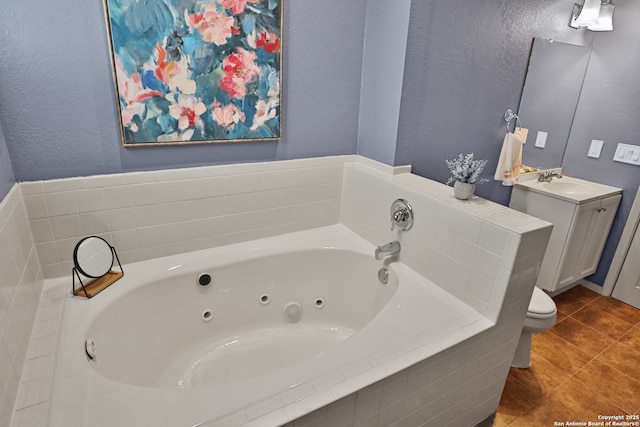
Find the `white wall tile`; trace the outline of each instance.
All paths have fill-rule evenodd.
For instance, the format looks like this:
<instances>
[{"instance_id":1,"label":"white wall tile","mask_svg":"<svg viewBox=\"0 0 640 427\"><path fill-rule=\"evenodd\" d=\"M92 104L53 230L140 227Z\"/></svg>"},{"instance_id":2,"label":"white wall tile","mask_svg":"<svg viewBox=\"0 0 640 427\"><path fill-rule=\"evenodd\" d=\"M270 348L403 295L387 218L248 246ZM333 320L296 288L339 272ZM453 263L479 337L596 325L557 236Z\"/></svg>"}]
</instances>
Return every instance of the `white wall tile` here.
<instances>
[{"instance_id":1,"label":"white wall tile","mask_svg":"<svg viewBox=\"0 0 640 427\"><path fill-rule=\"evenodd\" d=\"M106 208L110 210L114 209L125 208L129 208L132 204L131 190L129 186L115 186L113 187L107 187L103 189L103 192L105 199Z\"/></svg>"},{"instance_id":2,"label":"white wall tile","mask_svg":"<svg viewBox=\"0 0 640 427\"><path fill-rule=\"evenodd\" d=\"M110 231L108 218L107 213L103 211L96 212L84 213L79 215L82 231L83 236L96 235L104 233L108 233Z\"/></svg>"},{"instance_id":3,"label":"white wall tile","mask_svg":"<svg viewBox=\"0 0 640 427\"><path fill-rule=\"evenodd\" d=\"M479 242L480 246L498 255L502 255L503 253L507 238L509 233L505 230L487 222L482 225L482 230Z\"/></svg>"},{"instance_id":4,"label":"white wall tile","mask_svg":"<svg viewBox=\"0 0 640 427\"><path fill-rule=\"evenodd\" d=\"M494 253L480 247L478 247L476 253L473 264L473 269L487 276L492 280L494 279L497 273L500 263L500 257Z\"/></svg>"},{"instance_id":5,"label":"white wall tile","mask_svg":"<svg viewBox=\"0 0 640 427\"><path fill-rule=\"evenodd\" d=\"M57 179L52 180L44 181L44 188L46 193L50 193L72 191L79 190L85 188L85 183L84 178L79 178Z\"/></svg>"},{"instance_id":6,"label":"white wall tile","mask_svg":"<svg viewBox=\"0 0 640 427\"><path fill-rule=\"evenodd\" d=\"M456 240L456 235L440 227L435 227L433 234L429 238L428 242L438 251L448 256L453 256L454 249Z\"/></svg>"},{"instance_id":7,"label":"white wall tile","mask_svg":"<svg viewBox=\"0 0 640 427\"><path fill-rule=\"evenodd\" d=\"M11 423L11 427L39 427L47 425L48 419L48 403L42 403L19 410L14 413Z\"/></svg>"},{"instance_id":8,"label":"white wall tile","mask_svg":"<svg viewBox=\"0 0 640 427\"><path fill-rule=\"evenodd\" d=\"M42 266L43 273L45 277L61 277L63 274L62 265L59 263L55 264L43 265Z\"/></svg>"},{"instance_id":9,"label":"white wall tile","mask_svg":"<svg viewBox=\"0 0 640 427\"><path fill-rule=\"evenodd\" d=\"M56 242L52 241L51 242L37 243L35 245L41 265L42 263L44 265L57 263L61 261L58 255L57 246Z\"/></svg>"},{"instance_id":10,"label":"white wall tile","mask_svg":"<svg viewBox=\"0 0 640 427\"><path fill-rule=\"evenodd\" d=\"M25 195L23 198L27 211L28 218L30 219L49 218L49 213L47 207L45 196L44 194L35 194L33 195Z\"/></svg>"},{"instance_id":11,"label":"white wall tile","mask_svg":"<svg viewBox=\"0 0 640 427\"><path fill-rule=\"evenodd\" d=\"M55 237L51 223L51 220L48 218L30 220L32 234L35 242L47 242L55 240Z\"/></svg>"},{"instance_id":12,"label":"white wall tile","mask_svg":"<svg viewBox=\"0 0 640 427\"><path fill-rule=\"evenodd\" d=\"M136 232L133 230L126 230L124 231L115 231L111 233L113 240L111 243L115 248L119 256L122 253L126 251L136 250L139 246Z\"/></svg>"},{"instance_id":13,"label":"white wall tile","mask_svg":"<svg viewBox=\"0 0 640 427\"><path fill-rule=\"evenodd\" d=\"M493 294L495 279L488 277L483 274L479 273L473 275L469 283L468 289L468 293L474 297L487 303L491 301L492 294Z\"/></svg>"},{"instance_id":14,"label":"white wall tile","mask_svg":"<svg viewBox=\"0 0 640 427\"><path fill-rule=\"evenodd\" d=\"M42 184L30 183L26 188L24 197L16 184L0 203L0 295L0 370L0 425L7 425L16 402L20 402L18 397L19 379L25 365L25 358L40 292L40 285L36 280L42 276L32 234L29 228L25 203L29 204L31 217L47 217L47 208ZM48 238L46 226L40 228L40 238Z\"/></svg>"},{"instance_id":15,"label":"white wall tile","mask_svg":"<svg viewBox=\"0 0 640 427\"><path fill-rule=\"evenodd\" d=\"M52 225L56 239L66 239L75 237L79 237L83 235L82 226L79 215L67 215L65 216L60 216L51 218Z\"/></svg>"},{"instance_id":16,"label":"white wall tile","mask_svg":"<svg viewBox=\"0 0 640 427\"><path fill-rule=\"evenodd\" d=\"M467 240L458 236L455 240L455 243L453 253L453 258L462 263L466 263L468 265L472 265L475 258L476 248L477 250L477 245L473 244Z\"/></svg>"},{"instance_id":17,"label":"white wall tile","mask_svg":"<svg viewBox=\"0 0 640 427\"><path fill-rule=\"evenodd\" d=\"M508 234L500 264L501 268L511 271L513 267L520 242L520 235L512 232Z\"/></svg>"},{"instance_id":18,"label":"white wall tile","mask_svg":"<svg viewBox=\"0 0 640 427\"><path fill-rule=\"evenodd\" d=\"M483 221L473 216L466 216L464 221L460 221L459 226L458 235L471 242L477 244L479 241L482 231Z\"/></svg>"},{"instance_id":19,"label":"white wall tile","mask_svg":"<svg viewBox=\"0 0 640 427\"><path fill-rule=\"evenodd\" d=\"M275 171L270 171L262 173L263 189L264 191L280 189L282 186L282 173L277 170Z\"/></svg>"},{"instance_id":20,"label":"white wall tile","mask_svg":"<svg viewBox=\"0 0 640 427\"><path fill-rule=\"evenodd\" d=\"M85 188L90 189L103 188L110 187L121 186L125 184L124 174L115 174L111 175L98 175L86 177L84 178L85 182Z\"/></svg>"},{"instance_id":21,"label":"white wall tile","mask_svg":"<svg viewBox=\"0 0 640 427\"><path fill-rule=\"evenodd\" d=\"M80 190L76 192L76 199L78 208L78 212L83 213L100 211L101 212L106 209L106 201L105 197L104 192L101 187L96 189Z\"/></svg>"},{"instance_id":22,"label":"white wall tile","mask_svg":"<svg viewBox=\"0 0 640 427\"><path fill-rule=\"evenodd\" d=\"M35 182L24 182L20 184L20 188L22 195L40 194L44 193L44 186L42 181L37 181Z\"/></svg>"},{"instance_id":23,"label":"white wall tile","mask_svg":"<svg viewBox=\"0 0 640 427\"><path fill-rule=\"evenodd\" d=\"M46 201L49 213L51 217L58 216L69 215L78 213L78 208L76 198L76 193L71 191L51 193L46 194Z\"/></svg>"},{"instance_id":24,"label":"white wall tile","mask_svg":"<svg viewBox=\"0 0 640 427\"><path fill-rule=\"evenodd\" d=\"M448 232L453 234L457 233L459 224L461 220L462 215L460 210L452 208L453 207L443 206L440 212L440 216L437 223L440 226Z\"/></svg>"},{"instance_id":25,"label":"white wall tile","mask_svg":"<svg viewBox=\"0 0 640 427\"><path fill-rule=\"evenodd\" d=\"M450 283L448 288L449 292L458 298L464 301L464 297L468 291L469 284L471 283L472 274L472 270L469 266L468 262L464 262L453 260L451 264L450 276L449 279Z\"/></svg>"},{"instance_id":26,"label":"white wall tile","mask_svg":"<svg viewBox=\"0 0 640 427\"><path fill-rule=\"evenodd\" d=\"M160 203L164 200L170 200L170 196L165 193L164 196L160 194L161 188L155 183L145 183L143 184L135 184L130 186L132 201L136 205L146 205Z\"/></svg>"},{"instance_id":27,"label":"white wall tile","mask_svg":"<svg viewBox=\"0 0 640 427\"><path fill-rule=\"evenodd\" d=\"M108 211L107 213L110 229L113 231L119 231L135 229L137 227L136 214L136 208L130 208L114 209Z\"/></svg>"}]
</instances>

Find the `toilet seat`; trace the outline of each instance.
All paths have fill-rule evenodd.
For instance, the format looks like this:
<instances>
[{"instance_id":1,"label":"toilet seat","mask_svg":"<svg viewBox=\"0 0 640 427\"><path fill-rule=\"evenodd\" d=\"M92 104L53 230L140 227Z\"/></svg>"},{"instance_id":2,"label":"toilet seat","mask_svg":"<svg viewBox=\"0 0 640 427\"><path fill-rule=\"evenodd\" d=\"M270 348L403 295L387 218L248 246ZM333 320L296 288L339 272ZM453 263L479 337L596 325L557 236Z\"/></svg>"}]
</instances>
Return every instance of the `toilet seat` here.
<instances>
[{"instance_id":1,"label":"toilet seat","mask_svg":"<svg viewBox=\"0 0 640 427\"><path fill-rule=\"evenodd\" d=\"M555 317L556 313L556 305L552 299L538 287L534 287L532 296L527 313L527 317L539 319L545 319Z\"/></svg>"}]
</instances>

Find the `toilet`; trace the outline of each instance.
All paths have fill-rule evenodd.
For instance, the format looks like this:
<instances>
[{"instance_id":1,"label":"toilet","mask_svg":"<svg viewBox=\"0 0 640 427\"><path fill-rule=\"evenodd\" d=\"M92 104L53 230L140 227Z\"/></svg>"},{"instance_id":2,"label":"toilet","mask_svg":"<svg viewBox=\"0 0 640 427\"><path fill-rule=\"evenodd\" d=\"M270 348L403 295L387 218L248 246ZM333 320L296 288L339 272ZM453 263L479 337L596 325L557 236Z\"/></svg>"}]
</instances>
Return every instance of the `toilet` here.
<instances>
[{"instance_id":1,"label":"toilet","mask_svg":"<svg viewBox=\"0 0 640 427\"><path fill-rule=\"evenodd\" d=\"M533 293L531 298L521 334L511 366L518 368L529 368L531 363L530 358L532 334L536 333L540 333L553 327L556 322L556 306L553 300L540 288L534 287Z\"/></svg>"}]
</instances>

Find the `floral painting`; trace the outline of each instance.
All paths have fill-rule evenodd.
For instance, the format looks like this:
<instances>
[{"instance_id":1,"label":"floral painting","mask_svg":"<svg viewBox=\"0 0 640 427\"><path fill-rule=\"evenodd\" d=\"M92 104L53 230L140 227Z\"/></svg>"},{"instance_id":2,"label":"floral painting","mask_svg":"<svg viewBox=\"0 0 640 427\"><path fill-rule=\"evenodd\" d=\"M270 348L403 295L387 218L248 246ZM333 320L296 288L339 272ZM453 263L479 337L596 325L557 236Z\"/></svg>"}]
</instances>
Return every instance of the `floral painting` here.
<instances>
[{"instance_id":1,"label":"floral painting","mask_svg":"<svg viewBox=\"0 0 640 427\"><path fill-rule=\"evenodd\" d=\"M105 0L111 45L123 145L170 144L275 139L280 137L280 115L282 0Z\"/></svg>"}]
</instances>

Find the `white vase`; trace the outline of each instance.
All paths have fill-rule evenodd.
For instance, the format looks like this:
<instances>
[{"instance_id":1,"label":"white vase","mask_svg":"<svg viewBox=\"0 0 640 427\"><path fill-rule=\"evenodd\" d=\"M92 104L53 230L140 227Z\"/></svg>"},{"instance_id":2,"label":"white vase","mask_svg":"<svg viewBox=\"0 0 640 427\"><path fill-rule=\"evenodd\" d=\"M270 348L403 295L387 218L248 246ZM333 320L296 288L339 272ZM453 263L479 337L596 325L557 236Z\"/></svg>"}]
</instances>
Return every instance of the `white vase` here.
<instances>
[{"instance_id":1,"label":"white vase","mask_svg":"<svg viewBox=\"0 0 640 427\"><path fill-rule=\"evenodd\" d=\"M474 193L475 189L475 183L467 183L459 181L454 182L454 195L457 199L466 200L471 199Z\"/></svg>"}]
</instances>

